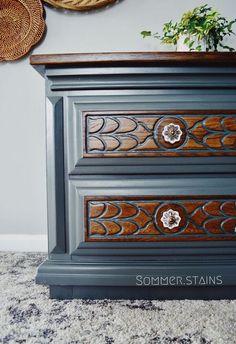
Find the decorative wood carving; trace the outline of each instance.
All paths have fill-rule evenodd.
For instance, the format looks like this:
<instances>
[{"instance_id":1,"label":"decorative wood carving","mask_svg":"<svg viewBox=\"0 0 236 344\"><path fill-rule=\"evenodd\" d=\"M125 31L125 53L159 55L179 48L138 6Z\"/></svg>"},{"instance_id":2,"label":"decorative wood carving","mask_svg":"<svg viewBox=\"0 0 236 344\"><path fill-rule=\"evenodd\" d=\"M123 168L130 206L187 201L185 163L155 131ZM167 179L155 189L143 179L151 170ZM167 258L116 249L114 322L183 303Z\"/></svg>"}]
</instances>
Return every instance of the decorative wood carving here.
<instances>
[{"instance_id":1,"label":"decorative wood carving","mask_svg":"<svg viewBox=\"0 0 236 344\"><path fill-rule=\"evenodd\" d=\"M195 240L236 240L236 196L224 198L220 196L202 197L185 196L179 197L125 197L85 197L86 241L154 241Z\"/></svg>"},{"instance_id":2,"label":"decorative wood carving","mask_svg":"<svg viewBox=\"0 0 236 344\"><path fill-rule=\"evenodd\" d=\"M84 126L85 130L84 135L84 157L99 157L103 156L110 157L141 156L211 156L236 155L236 112L226 110L219 113L210 111L181 111L169 112L163 111L141 112L93 113L86 113Z\"/></svg>"}]
</instances>

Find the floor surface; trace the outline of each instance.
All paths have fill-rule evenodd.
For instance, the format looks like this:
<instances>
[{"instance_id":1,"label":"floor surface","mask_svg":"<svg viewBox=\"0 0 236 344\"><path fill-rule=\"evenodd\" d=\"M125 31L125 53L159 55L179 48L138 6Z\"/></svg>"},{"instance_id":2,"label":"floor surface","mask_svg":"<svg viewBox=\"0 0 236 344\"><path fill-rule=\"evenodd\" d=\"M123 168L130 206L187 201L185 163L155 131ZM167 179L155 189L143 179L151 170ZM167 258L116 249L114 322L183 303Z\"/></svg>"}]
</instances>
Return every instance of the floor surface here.
<instances>
[{"instance_id":1,"label":"floor surface","mask_svg":"<svg viewBox=\"0 0 236 344\"><path fill-rule=\"evenodd\" d=\"M46 255L38 253L0 253L0 344L20 343L91 344L209 344L236 344L236 300L208 301L129 301L119 300L115 301L105 300L100 301L82 300L70 300L60 301L48 299L48 287L36 285L34 280L37 266L43 261Z\"/></svg>"}]
</instances>

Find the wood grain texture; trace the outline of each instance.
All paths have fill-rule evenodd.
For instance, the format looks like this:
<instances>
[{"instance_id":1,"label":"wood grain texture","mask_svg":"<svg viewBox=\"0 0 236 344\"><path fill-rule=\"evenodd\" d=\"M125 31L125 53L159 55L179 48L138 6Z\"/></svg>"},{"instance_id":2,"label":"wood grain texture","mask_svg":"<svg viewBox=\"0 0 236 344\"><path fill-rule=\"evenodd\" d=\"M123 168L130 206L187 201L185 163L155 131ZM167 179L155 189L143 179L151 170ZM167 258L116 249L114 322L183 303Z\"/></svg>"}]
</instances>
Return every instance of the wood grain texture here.
<instances>
[{"instance_id":1,"label":"wood grain texture","mask_svg":"<svg viewBox=\"0 0 236 344\"><path fill-rule=\"evenodd\" d=\"M103 112L84 112L83 157L137 157L160 156L236 156L236 110L210 111L198 110L200 111L163 111Z\"/></svg>"},{"instance_id":2,"label":"wood grain texture","mask_svg":"<svg viewBox=\"0 0 236 344\"><path fill-rule=\"evenodd\" d=\"M231 196L227 197L223 196L202 196L150 197L139 196L133 197L97 197L86 197L84 202L85 216L85 241L162 241L229 240L236 240L236 196Z\"/></svg>"},{"instance_id":3,"label":"wood grain texture","mask_svg":"<svg viewBox=\"0 0 236 344\"><path fill-rule=\"evenodd\" d=\"M161 66L170 65L171 67L178 66L221 66L223 67L236 65L236 53L224 52L169 52L118 52L114 53L110 52L104 53L81 53L59 54L52 54L32 55L29 62L33 65L43 65L51 67L58 67L61 65L72 65L76 66L89 65L95 66L104 65L121 65L125 66L146 65L152 65Z\"/></svg>"}]
</instances>

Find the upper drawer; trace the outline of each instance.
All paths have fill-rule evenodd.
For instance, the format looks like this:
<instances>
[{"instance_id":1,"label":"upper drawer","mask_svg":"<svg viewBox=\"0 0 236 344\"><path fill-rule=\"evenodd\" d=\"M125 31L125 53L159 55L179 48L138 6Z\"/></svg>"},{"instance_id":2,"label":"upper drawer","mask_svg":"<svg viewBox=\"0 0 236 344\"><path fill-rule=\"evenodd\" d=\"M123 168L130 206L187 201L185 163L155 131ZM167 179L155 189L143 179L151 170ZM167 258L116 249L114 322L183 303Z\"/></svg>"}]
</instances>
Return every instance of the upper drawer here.
<instances>
[{"instance_id":1,"label":"upper drawer","mask_svg":"<svg viewBox=\"0 0 236 344\"><path fill-rule=\"evenodd\" d=\"M64 125L66 173L71 174L120 174L199 173L236 173L236 108L235 95L229 91L225 94L214 91L172 91L168 90L128 91L123 91L89 92L66 96L61 110L56 112L56 118L63 114L64 118Z\"/></svg>"},{"instance_id":2,"label":"upper drawer","mask_svg":"<svg viewBox=\"0 0 236 344\"><path fill-rule=\"evenodd\" d=\"M229 111L157 111L121 111L83 112L83 157L92 158L110 157L115 158L144 157L182 157L187 156L191 157L222 156L236 156L236 116L234 112ZM78 137L77 140L82 139Z\"/></svg>"},{"instance_id":3,"label":"upper drawer","mask_svg":"<svg viewBox=\"0 0 236 344\"><path fill-rule=\"evenodd\" d=\"M72 116L68 115L67 135L67 143L66 147L68 159L68 174L113 174L122 173L126 174L179 173L236 173L236 110L113 110L106 110L101 111L91 110L74 111Z\"/></svg>"}]
</instances>

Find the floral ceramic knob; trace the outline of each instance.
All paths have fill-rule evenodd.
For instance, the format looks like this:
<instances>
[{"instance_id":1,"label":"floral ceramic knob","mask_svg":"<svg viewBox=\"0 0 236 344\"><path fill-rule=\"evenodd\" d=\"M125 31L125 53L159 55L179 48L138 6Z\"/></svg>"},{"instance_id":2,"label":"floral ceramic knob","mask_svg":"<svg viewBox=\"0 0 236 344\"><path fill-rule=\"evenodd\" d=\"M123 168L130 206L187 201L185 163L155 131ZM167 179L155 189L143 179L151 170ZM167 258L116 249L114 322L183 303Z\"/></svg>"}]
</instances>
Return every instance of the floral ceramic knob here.
<instances>
[{"instance_id":1,"label":"floral ceramic knob","mask_svg":"<svg viewBox=\"0 0 236 344\"><path fill-rule=\"evenodd\" d=\"M181 219L179 212L172 209L169 209L162 214L161 221L164 227L171 229L175 227L178 227L180 223Z\"/></svg>"},{"instance_id":2,"label":"floral ceramic knob","mask_svg":"<svg viewBox=\"0 0 236 344\"><path fill-rule=\"evenodd\" d=\"M181 137L183 133L179 125L177 124L171 123L163 127L162 136L163 136L165 141L170 143L173 144L180 141Z\"/></svg>"}]
</instances>

